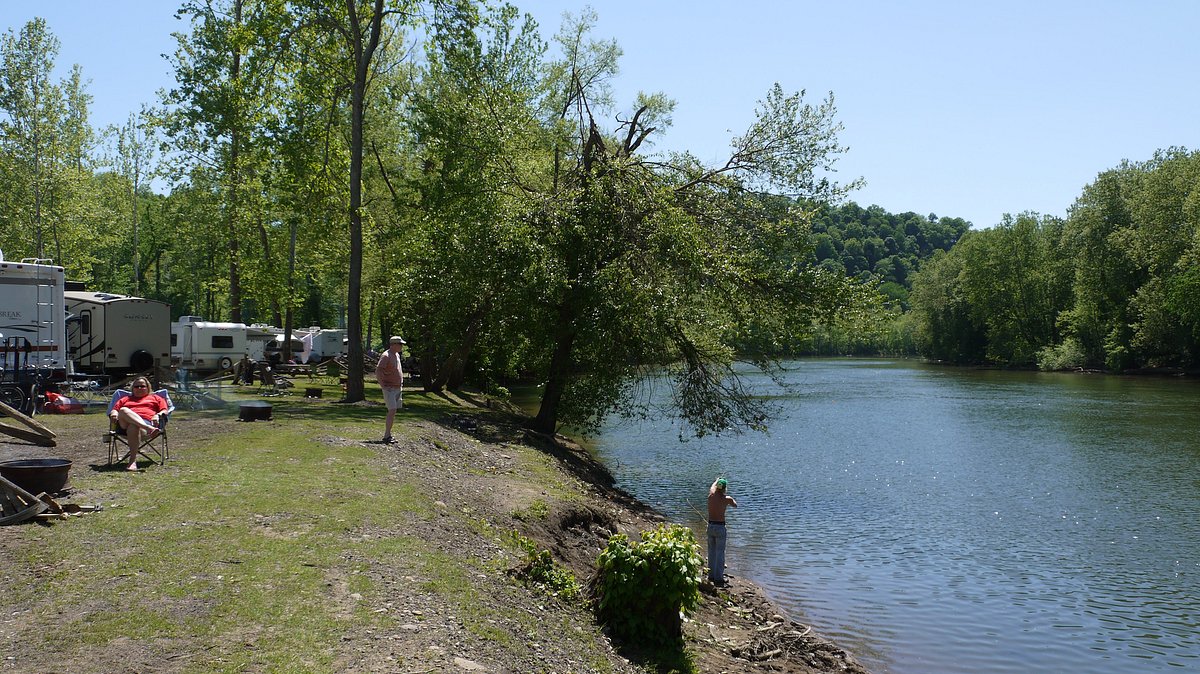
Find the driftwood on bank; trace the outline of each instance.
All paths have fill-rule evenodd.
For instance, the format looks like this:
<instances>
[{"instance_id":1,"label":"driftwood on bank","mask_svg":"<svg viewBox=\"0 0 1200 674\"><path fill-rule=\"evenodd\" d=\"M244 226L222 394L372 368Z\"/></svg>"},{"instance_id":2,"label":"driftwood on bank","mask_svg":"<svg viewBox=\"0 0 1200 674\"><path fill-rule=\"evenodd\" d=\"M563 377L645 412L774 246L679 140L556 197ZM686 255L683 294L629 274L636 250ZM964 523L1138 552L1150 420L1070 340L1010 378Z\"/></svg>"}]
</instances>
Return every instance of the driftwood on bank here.
<instances>
[{"instance_id":1,"label":"driftwood on bank","mask_svg":"<svg viewBox=\"0 0 1200 674\"><path fill-rule=\"evenodd\" d=\"M0 414L9 417L26 426L28 430L0 423L0 432L44 447L56 447L55 433L30 417L0 401Z\"/></svg>"}]
</instances>

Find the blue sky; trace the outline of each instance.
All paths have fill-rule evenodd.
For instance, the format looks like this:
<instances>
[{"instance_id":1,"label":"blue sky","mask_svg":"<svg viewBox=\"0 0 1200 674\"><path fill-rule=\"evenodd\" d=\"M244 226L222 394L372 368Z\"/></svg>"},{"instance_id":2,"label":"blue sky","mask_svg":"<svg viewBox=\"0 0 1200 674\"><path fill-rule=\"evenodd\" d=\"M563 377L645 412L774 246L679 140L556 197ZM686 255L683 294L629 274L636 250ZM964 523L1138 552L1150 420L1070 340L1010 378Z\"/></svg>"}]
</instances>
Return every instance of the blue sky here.
<instances>
[{"instance_id":1,"label":"blue sky","mask_svg":"<svg viewBox=\"0 0 1200 674\"><path fill-rule=\"evenodd\" d=\"M1145 161L1158 149L1177 145L1200 150L1200 3L1192 0L1003 2L877 1L808 2L804 1L598 0L591 3L599 15L595 36L616 39L623 49L622 70L615 87L618 103L627 108L639 90L664 92L678 102L673 125L656 147L690 151L709 162L723 161L729 140L749 124L756 104L776 81L789 91L805 89L814 104L833 91L845 130L840 138L851 150L838 164L840 178L864 177L867 185L850 197L862 205L877 204L893 212L912 211L967 218L978 228L998 224L1003 214L1033 211L1062 217L1086 184L1125 159ZM62 44L58 62L61 72L78 62L91 83L93 125L119 124L171 82L170 68L159 54L175 50L169 33L181 29L172 0L60 0L36 2L0 0L0 30L17 30L34 16L43 16ZM520 0L513 3L534 15L547 39L557 31L563 10L577 13L587 2Z\"/></svg>"}]
</instances>

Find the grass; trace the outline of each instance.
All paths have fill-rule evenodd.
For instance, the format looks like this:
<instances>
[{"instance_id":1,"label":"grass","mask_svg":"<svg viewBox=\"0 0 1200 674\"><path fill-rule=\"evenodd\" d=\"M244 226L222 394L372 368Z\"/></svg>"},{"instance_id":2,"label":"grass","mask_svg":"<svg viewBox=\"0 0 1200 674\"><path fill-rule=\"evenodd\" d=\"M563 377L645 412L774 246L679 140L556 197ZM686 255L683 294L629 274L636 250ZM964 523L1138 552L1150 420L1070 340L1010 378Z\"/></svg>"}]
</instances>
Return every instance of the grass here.
<instances>
[{"instance_id":1,"label":"grass","mask_svg":"<svg viewBox=\"0 0 1200 674\"><path fill-rule=\"evenodd\" d=\"M45 648L65 654L110 643L120 637L191 640L186 649L204 653L187 671L333 671L335 646L346 632L368 628L386 618L357 608L353 596L375 592L361 559L399 565L421 564L454 594L469 590L462 561L435 555L417 538L363 539L362 528L430 518L431 508L420 487L372 464L375 449L353 444L331 448L321 437L372 438L380 433L382 409L274 398L275 419L286 423L248 424L189 447L169 465L139 476L77 468L73 479L79 489L98 489L112 496L104 511L72 525L41 528L13 563L36 577L33 582L7 583L4 606L32 608L26 617L42 625ZM439 413L446 404L413 394L401 417L419 417ZM67 425L97 423L95 415L62 420ZM198 419L227 411L184 413Z\"/></svg>"}]
</instances>

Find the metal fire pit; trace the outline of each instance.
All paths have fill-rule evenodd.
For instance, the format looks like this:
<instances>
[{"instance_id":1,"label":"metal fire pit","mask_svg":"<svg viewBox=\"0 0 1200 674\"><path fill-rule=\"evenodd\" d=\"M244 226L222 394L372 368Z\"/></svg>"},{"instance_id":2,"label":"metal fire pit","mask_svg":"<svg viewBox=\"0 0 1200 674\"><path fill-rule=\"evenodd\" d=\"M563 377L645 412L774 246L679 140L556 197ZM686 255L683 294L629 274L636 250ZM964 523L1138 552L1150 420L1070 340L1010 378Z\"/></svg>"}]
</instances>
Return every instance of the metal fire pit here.
<instances>
[{"instance_id":1,"label":"metal fire pit","mask_svg":"<svg viewBox=\"0 0 1200 674\"><path fill-rule=\"evenodd\" d=\"M263 401L251 401L239 403L239 421L268 421L272 420L272 412L273 408L271 404Z\"/></svg>"},{"instance_id":2,"label":"metal fire pit","mask_svg":"<svg viewBox=\"0 0 1200 674\"><path fill-rule=\"evenodd\" d=\"M45 459L31 459L11 460L0 463L0 475L34 495L42 493L54 494L63 490L68 480L68 476L72 461L67 459L47 458Z\"/></svg>"}]
</instances>

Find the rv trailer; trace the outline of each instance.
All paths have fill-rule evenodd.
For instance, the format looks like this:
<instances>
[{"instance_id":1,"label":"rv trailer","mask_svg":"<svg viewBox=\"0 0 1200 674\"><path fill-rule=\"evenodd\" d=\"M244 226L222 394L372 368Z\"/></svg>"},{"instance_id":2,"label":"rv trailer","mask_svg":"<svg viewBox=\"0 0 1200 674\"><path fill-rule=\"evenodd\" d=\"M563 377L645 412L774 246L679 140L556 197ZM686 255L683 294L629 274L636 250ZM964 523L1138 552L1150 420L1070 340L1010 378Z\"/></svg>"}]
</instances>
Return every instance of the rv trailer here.
<instances>
[{"instance_id":1,"label":"rv trailer","mask_svg":"<svg viewBox=\"0 0 1200 674\"><path fill-rule=\"evenodd\" d=\"M265 344L265 359L272 364L278 364L282 362L285 342L285 335L281 332ZM294 361L298 363L306 363L308 354L306 346L299 333L294 331L289 350Z\"/></svg>"},{"instance_id":2,"label":"rv trailer","mask_svg":"<svg viewBox=\"0 0 1200 674\"><path fill-rule=\"evenodd\" d=\"M24 260L18 263L5 261L0 252L0 399L10 406L27 413L32 411L36 398L45 384L66 381L69 367L66 342L64 298L65 280L63 267L43 263L47 260Z\"/></svg>"},{"instance_id":3,"label":"rv trailer","mask_svg":"<svg viewBox=\"0 0 1200 674\"><path fill-rule=\"evenodd\" d=\"M68 333L71 358L80 372L121 376L136 372L143 372L155 367L167 368L171 361L170 345L171 335L170 306L164 302L117 294L77 291L66 291L65 298L67 309L77 317Z\"/></svg>"},{"instance_id":4,"label":"rv trailer","mask_svg":"<svg viewBox=\"0 0 1200 674\"><path fill-rule=\"evenodd\" d=\"M213 372L228 369L247 352L247 326L241 323L209 322L198 316L181 316L180 320L171 324L171 360L180 367L203 372Z\"/></svg>"},{"instance_id":5,"label":"rv trailer","mask_svg":"<svg viewBox=\"0 0 1200 674\"><path fill-rule=\"evenodd\" d=\"M346 329L326 329L314 326L308 329L308 335L304 339L310 342L308 361L313 362L321 362L346 353Z\"/></svg>"},{"instance_id":6,"label":"rv trailer","mask_svg":"<svg viewBox=\"0 0 1200 674\"><path fill-rule=\"evenodd\" d=\"M247 346L246 353L253 361L258 362L266 360L266 345L270 342L275 339L278 329L264 324L251 324L247 329Z\"/></svg>"}]
</instances>

